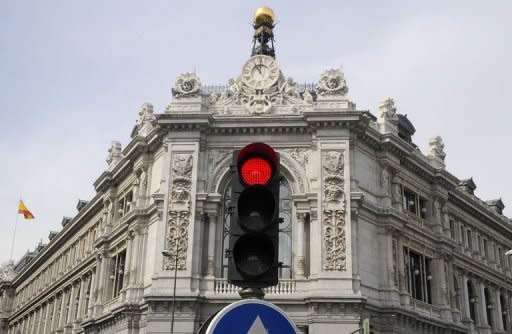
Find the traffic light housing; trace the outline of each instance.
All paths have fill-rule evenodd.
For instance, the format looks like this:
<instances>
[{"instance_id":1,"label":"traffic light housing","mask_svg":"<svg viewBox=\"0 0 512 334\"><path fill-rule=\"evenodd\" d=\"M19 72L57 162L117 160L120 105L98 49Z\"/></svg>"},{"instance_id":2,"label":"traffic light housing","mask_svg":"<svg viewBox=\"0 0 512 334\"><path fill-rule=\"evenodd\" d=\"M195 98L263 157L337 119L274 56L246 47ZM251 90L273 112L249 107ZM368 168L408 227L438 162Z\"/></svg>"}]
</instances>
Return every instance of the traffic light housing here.
<instances>
[{"instance_id":1,"label":"traffic light housing","mask_svg":"<svg viewBox=\"0 0 512 334\"><path fill-rule=\"evenodd\" d=\"M228 281L233 284L245 288L262 288L278 284L279 232L279 195L280 169L279 156L269 145L262 143L253 143L233 153L233 163L231 167L232 178L231 183L231 201L228 260Z\"/></svg>"}]
</instances>

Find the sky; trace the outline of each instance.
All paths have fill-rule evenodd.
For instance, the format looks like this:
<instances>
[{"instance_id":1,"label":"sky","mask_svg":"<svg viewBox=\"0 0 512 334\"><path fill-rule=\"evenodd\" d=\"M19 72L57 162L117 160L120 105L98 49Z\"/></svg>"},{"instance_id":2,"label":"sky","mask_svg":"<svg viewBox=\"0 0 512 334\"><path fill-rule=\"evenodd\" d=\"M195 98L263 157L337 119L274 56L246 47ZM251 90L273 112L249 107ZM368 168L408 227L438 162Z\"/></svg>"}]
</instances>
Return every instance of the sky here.
<instances>
[{"instance_id":1,"label":"sky","mask_svg":"<svg viewBox=\"0 0 512 334\"><path fill-rule=\"evenodd\" d=\"M283 73L299 82L316 82L325 70L343 66L351 99L360 110L368 110L378 116L378 102L389 97L394 99L399 113L406 114L418 130L412 140L426 153L428 139L440 134L445 144L447 170L461 179L472 177L477 185L476 195L484 200L502 198L507 216L512 217L512 179L509 171L512 161L510 152L512 113L508 98L512 91L512 20L512 1L409 1L284 1L222 0L214 1L48 0L44 1L2 0L0 4L0 153L3 159L0 169L0 264L9 259L20 197L37 218L26 222L19 215L13 255L16 260L39 242L47 243L49 230L61 230L62 216L75 216L77 200L93 198L95 192L92 184L106 168L107 151L112 140L119 140L125 147L143 102L152 102L156 113L162 113L171 100L171 89L180 73L196 71L203 84L226 84L229 78L236 77L250 54L252 38L251 15L261 4L274 8L278 23L275 31L277 60Z\"/></svg>"}]
</instances>

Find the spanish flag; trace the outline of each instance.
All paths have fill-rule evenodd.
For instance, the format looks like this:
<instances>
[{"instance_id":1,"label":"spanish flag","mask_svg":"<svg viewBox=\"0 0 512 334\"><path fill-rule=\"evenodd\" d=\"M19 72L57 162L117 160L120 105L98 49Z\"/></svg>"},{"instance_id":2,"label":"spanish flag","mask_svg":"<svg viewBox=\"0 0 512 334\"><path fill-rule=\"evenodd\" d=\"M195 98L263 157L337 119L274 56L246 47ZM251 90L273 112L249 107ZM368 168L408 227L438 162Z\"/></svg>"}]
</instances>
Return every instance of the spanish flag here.
<instances>
[{"instance_id":1,"label":"spanish flag","mask_svg":"<svg viewBox=\"0 0 512 334\"><path fill-rule=\"evenodd\" d=\"M35 218L33 214L29 211L21 199L19 202L18 212L19 214L23 214L24 218L28 220L30 219L34 219Z\"/></svg>"}]
</instances>

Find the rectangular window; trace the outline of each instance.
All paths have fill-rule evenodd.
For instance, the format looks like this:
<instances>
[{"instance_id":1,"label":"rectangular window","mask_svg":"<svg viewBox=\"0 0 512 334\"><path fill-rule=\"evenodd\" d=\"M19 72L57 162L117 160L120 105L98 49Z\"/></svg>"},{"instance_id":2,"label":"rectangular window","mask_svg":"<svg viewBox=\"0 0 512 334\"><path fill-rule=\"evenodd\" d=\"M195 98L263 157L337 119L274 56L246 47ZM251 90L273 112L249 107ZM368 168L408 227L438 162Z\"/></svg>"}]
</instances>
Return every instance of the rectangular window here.
<instances>
[{"instance_id":1,"label":"rectangular window","mask_svg":"<svg viewBox=\"0 0 512 334\"><path fill-rule=\"evenodd\" d=\"M404 187L403 190L403 206L404 210L417 216L423 219L426 219L428 210L427 207L427 200L419 196L414 192Z\"/></svg>"},{"instance_id":2,"label":"rectangular window","mask_svg":"<svg viewBox=\"0 0 512 334\"><path fill-rule=\"evenodd\" d=\"M456 240L456 235L455 222L453 220L449 220L450 232L450 238L454 240Z\"/></svg>"},{"instance_id":3,"label":"rectangular window","mask_svg":"<svg viewBox=\"0 0 512 334\"><path fill-rule=\"evenodd\" d=\"M418 201L419 205L419 214L420 218L425 219L426 219L427 215L427 210L428 212L427 205L427 201L423 198L419 197Z\"/></svg>"},{"instance_id":4,"label":"rectangular window","mask_svg":"<svg viewBox=\"0 0 512 334\"><path fill-rule=\"evenodd\" d=\"M488 258L488 243L487 239L483 239L483 251L484 257Z\"/></svg>"},{"instance_id":5,"label":"rectangular window","mask_svg":"<svg viewBox=\"0 0 512 334\"><path fill-rule=\"evenodd\" d=\"M126 252L124 249L123 251L119 253L113 258L112 269L113 269L110 278L112 281L112 290L111 295L113 299L118 296L120 292L123 287Z\"/></svg>"},{"instance_id":6,"label":"rectangular window","mask_svg":"<svg viewBox=\"0 0 512 334\"><path fill-rule=\"evenodd\" d=\"M118 212L120 217L122 217L128 213L132 208L132 198L133 200L132 190L129 190L128 192L124 194L118 202Z\"/></svg>"},{"instance_id":7,"label":"rectangular window","mask_svg":"<svg viewBox=\"0 0 512 334\"><path fill-rule=\"evenodd\" d=\"M468 229L467 232L467 246L469 250L472 250L472 234L471 230Z\"/></svg>"},{"instance_id":8,"label":"rectangular window","mask_svg":"<svg viewBox=\"0 0 512 334\"><path fill-rule=\"evenodd\" d=\"M404 209L412 213L416 214L417 210L416 201L416 194L406 188L404 188L403 197L404 203Z\"/></svg>"},{"instance_id":9,"label":"rectangular window","mask_svg":"<svg viewBox=\"0 0 512 334\"><path fill-rule=\"evenodd\" d=\"M432 295L431 282L433 278L431 272L431 259L426 257L425 256L406 247L404 247L404 259L406 270L408 291L412 298L431 304L432 302Z\"/></svg>"},{"instance_id":10,"label":"rectangular window","mask_svg":"<svg viewBox=\"0 0 512 334\"><path fill-rule=\"evenodd\" d=\"M480 254L482 254L482 249L481 238L480 234L477 234L477 247Z\"/></svg>"},{"instance_id":11,"label":"rectangular window","mask_svg":"<svg viewBox=\"0 0 512 334\"><path fill-rule=\"evenodd\" d=\"M464 230L465 230L463 225L461 223L460 228L460 244L464 246L465 246L465 235Z\"/></svg>"}]
</instances>

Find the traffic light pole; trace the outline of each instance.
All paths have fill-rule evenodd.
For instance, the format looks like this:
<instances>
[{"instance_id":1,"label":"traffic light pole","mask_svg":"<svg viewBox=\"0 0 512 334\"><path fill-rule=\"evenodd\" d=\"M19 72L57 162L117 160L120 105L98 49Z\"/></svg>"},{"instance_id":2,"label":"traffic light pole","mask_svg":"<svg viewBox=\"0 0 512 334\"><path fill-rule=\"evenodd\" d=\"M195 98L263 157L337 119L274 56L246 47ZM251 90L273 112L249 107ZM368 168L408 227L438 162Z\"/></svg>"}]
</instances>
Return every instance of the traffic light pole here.
<instances>
[{"instance_id":1,"label":"traffic light pole","mask_svg":"<svg viewBox=\"0 0 512 334\"><path fill-rule=\"evenodd\" d=\"M265 294L262 288L249 288L245 287L247 288L243 288L239 291L239 295L240 295L242 299L259 299L263 300Z\"/></svg>"}]
</instances>

